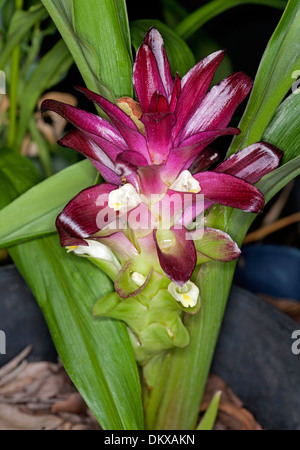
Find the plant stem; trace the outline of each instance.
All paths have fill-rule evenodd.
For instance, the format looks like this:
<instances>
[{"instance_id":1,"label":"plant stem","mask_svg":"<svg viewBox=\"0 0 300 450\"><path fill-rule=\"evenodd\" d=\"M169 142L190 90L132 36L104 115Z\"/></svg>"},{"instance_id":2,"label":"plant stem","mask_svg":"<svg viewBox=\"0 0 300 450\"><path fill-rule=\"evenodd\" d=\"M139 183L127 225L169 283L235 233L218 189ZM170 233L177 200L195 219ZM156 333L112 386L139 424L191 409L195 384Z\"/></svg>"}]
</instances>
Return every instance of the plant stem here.
<instances>
[{"instance_id":1,"label":"plant stem","mask_svg":"<svg viewBox=\"0 0 300 450\"><path fill-rule=\"evenodd\" d=\"M202 306L199 313L192 316L186 316L185 324L190 334L190 342L188 346L182 349L177 349L173 352L167 375L168 382L163 391L159 384L153 387L146 414L147 429L158 430L187 430L194 429L198 420L199 409L219 332L235 266L235 263L210 263L205 265L197 283L202 293ZM158 404L156 398L161 398ZM161 372L165 371L162 366Z\"/></svg>"},{"instance_id":2,"label":"plant stem","mask_svg":"<svg viewBox=\"0 0 300 450\"><path fill-rule=\"evenodd\" d=\"M167 378L168 383L162 387L158 382L151 390L146 410L146 428L154 430L187 430L194 429L198 420L199 410L219 334L236 264L236 261L223 263L219 262L211 262L204 264L199 272L195 281L199 288L202 301L202 305L198 314L185 316L185 323L190 335L190 342L187 347L173 350L171 360L161 366L160 371ZM230 208L224 208L224 215L220 216L218 226L225 231L231 230L231 234L234 240L240 245L255 215L244 213L243 217L238 220L233 218L234 214ZM168 367L164 367L167 363Z\"/></svg>"},{"instance_id":3,"label":"plant stem","mask_svg":"<svg viewBox=\"0 0 300 450\"><path fill-rule=\"evenodd\" d=\"M20 47L18 44L13 51L12 55L11 64L11 71L10 94L10 103L9 118L8 141L8 146L13 147L15 142L17 125L17 115L18 93L19 65L20 65ZM18 11L23 9L23 0L15 0L15 10Z\"/></svg>"}]
</instances>

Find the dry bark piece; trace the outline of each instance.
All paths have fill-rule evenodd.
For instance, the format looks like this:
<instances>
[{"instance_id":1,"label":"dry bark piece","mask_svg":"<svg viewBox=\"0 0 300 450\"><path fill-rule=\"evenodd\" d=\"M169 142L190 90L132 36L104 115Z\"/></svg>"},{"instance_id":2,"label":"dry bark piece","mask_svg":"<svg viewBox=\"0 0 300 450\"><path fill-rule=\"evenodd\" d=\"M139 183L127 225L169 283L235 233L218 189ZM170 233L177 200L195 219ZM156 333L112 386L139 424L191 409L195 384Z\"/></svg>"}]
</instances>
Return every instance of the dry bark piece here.
<instances>
[{"instance_id":1,"label":"dry bark piece","mask_svg":"<svg viewBox=\"0 0 300 450\"><path fill-rule=\"evenodd\" d=\"M252 414L244 408L242 402L233 392L220 377L210 373L207 383L200 410L200 413L204 413L208 407L216 391L222 391L217 418L214 429L223 430L261 430L261 426L257 422Z\"/></svg>"},{"instance_id":2,"label":"dry bark piece","mask_svg":"<svg viewBox=\"0 0 300 450\"><path fill-rule=\"evenodd\" d=\"M48 430L59 429L63 422L62 418L52 415L36 415L22 411L21 408L16 405L11 405L3 403L0 403L0 430Z\"/></svg>"},{"instance_id":3,"label":"dry bark piece","mask_svg":"<svg viewBox=\"0 0 300 450\"><path fill-rule=\"evenodd\" d=\"M0 369L0 378L2 382L0 389L0 430L96 430L102 429L98 423L69 378L60 362L56 364L47 362L30 363L25 360L31 348L26 348L23 352L5 366ZM260 430L261 428L251 413L244 408L242 402L232 391L220 377L211 374L208 380L200 411L202 415L209 405L215 392L221 390L222 392L215 429L250 430Z\"/></svg>"},{"instance_id":4,"label":"dry bark piece","mask_svg":"<svg viewBox=\"0 0 300 450\"><path fill-rule=\"evenodd\" d=\"M87 407L68 376L60 362L56 364L44 361L32 363L25 361L31 348L26 348L19 356L0 369L0 430L28 430L57 429L61 430L74 429L101 429L98 423Z\"/></svg>"},{"instance_id":5,"label":"dry bark piece","mask_svg":"<svg viewBox=\"0 0 300 450\"><path fill-rule=\"evenodd\" d=\"M87 407L85 403L79 393L75 392L69 395L65 400L55 402L52 406L51 409L52 413L65 412L67 412L79 414L86 413Z\"/></svg>"}]
</instances>

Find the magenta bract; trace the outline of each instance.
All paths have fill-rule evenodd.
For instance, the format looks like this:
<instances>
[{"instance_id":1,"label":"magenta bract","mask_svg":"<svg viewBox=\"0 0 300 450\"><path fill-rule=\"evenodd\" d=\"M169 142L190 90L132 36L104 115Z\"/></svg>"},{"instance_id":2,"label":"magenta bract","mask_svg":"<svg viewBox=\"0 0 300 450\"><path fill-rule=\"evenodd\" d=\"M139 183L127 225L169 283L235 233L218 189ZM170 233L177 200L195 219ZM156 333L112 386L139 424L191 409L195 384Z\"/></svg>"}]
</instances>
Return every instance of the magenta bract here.
<instances>
[{"instance_id":1,"label":"magenta bract","mask_svg":"<svg viewBox=\"0 0 300 450\"><path fill-rule=\"evenodd\" d=\"M86 156L98 170L106 182L86 189L69 202L57 219L56 224L63 246L87 245L85 239L99 239L115 250L122 264L126 263L126 249L135 245L139 253L151 249L153 262L172 280L181 286L189 280L197 262L197 251L201 252L199 242L196 250L193 240L185 228L201 212L216 203L256 213L260 212L264 206L264 197L253 184L279 165L282 152L265 142L259 142L244 149L223 162L213 170L208 170L218 159L218 154L208 146L219 136L239 134L239 130L228 126L236 109L249 93L252 83L248 76L241 72L233 74L208 91L215 72L224 57L224 51L215 52L198 63L181 79L178 74L173 79L161 34L151 27L138 51L134 67L133 81L139 104L132 108L133 101L124 98L115 105L99 95L84 88L76 88L104 111L110 121L60 102L48 99L42 103L42 112L50 108L76 127L58 142L63 146L70 147ZM165 225L157 211L164 208L174 192L178 195L172 209L168 227L174 238L174 245L165 250L158 245L155 231ZM226 260L230 260L230 250L232 247L232 260L240 254L231 243L227 247ZM137 231L132 229L133 215L145 225ZM124 232L118 248L113 245L113 236ZM110 216L103 227L99 219L99 214ZM122 107L122 103L130 107L130 116ZM122 205L125 198L130 204L125 211ZM131 228L130 232L123 230L124 222ZM202 206L199 208L199 193L202 197ZM184 197L184 206L178 201Z\"/></svg>"}]
</instances>

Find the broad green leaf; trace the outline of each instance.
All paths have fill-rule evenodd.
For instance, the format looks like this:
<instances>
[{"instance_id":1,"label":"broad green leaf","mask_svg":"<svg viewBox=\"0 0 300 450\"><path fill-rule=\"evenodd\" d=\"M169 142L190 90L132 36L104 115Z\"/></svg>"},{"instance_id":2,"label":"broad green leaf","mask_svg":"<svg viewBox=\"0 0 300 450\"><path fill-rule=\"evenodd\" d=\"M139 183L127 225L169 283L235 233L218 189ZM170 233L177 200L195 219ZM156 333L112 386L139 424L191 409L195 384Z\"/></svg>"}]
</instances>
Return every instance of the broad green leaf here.
<instances>
[{"instance_id":1,"label":"broad green leaf","mask_svg":"<svg viewBox=\"0 0 300 450\"><path fill-rule=\"evenodd\" d=\"M295 178L300 174L300 154L299 156L290 161L266 176L256 185L263 193L267 202L275 195L289 182Z\"/></svg>"},{"instance_id":2,"label":"broad green leaf","mask_svg":"<svg viewBox=\"0 0 300 450\"><path fill-rule=\"evenodd\" d=\"M300 94L292 93L279 107L263 135L263 140L275 145L284 152L282 163L283 164L293 159L300 154L299 132L300 128Z\"/></svg>"},{"instance_id":3,"label":"broad green leaf","mask_svg":"<svg viewBox=\"0 0 300 450\"><path fill-rule=\"evenodd\" d=\"M239 126L241 130L241 134L234 138L229 154L231 154L261 139L277 108L282 101L294 82L293 74L300 67L300 51L299 44L300 22L300 0L290 0L284 13L265 51L256 76L251 96L242 120Z\"/></svg>"},{"instance_id":4,"label":"broad green leaf","mask_svg":"<svg viewBox=\"0 0 300 450\"><path fill-rule=\"evenodd\" d=\"M41 21L47 17L47 13L44 7L40 4L32 6L28 11L16 11L11 22L6 39L5 44L1 52L0 59L0 69L3 69L6 62L14 49L21 41L31 28L35 24Z\"/></svg>"},{"instance_id":5,"label":"broad green leaf","mask_svg":"<svg viewBox=\"0 0 300 450\"><path fill-rule=\"evenodd\" d=\"M103 83L118 97L127 95L132 97L132 60L129 30L126 13L126 5L124 0L90 0L86 3L81 0L73 0L73 23L76 34L93 49L99 62L99 66L98 73Z\"/></svg>"},{"instance_id":6,"label":"broad green leaf","mask_svg":"<svg viewBox=\"0 0 300 450\"><path fill-rule=\"evenodd\" d=\"M292 93L280 106L276 112L274 118L265 131L263 138L265 141L269 142L284 151L282 162L279 168L268 174L259 181L256 186L264 195L266 204L273 197L287 184L296 177L300 175L300 146L299 142L300 116L299 112L300 106L300 97ZM233 238L241 236L240 243L256 216L239 210L233 209L231 212L230 222L233 224L242 224L242 226L237 228L234 232Z\"/></svg>"},{"instance_id":7,"label":"broad green leaf","mask_svg":"<svg viewBox=\"0 0 300 450\"><path fill-rule=\"evenodd\" d=\"M74 0L42 0L43 3L57 27L70 51L79 70L88 88L102 95L114 102L114 96L132 95L132 84L130 72L131 68L131 59L126 11L124 0L93 0L89 2L82 2L78 3ZM125 72L119 73L118 67L126 68ZM92 3L93 9L89 8ZM103 84L108 81L108 85Z\"/></svg>"},{"instance_id":8,"label":"broad green leaf","mask_svg":"<svg viewBox=\"0 0 300 450\"><path fill-rule=\"evenodd\" d=\"M42 310L50 330L56 348L66 370L87 404L104 429L113 430L130 430L143 428L143 416L138 372L127 330L125 324L114 320L94 318L92 314L93 307L97 300L112 290L111 282L100 270L85 259L68 254L60 246L57 235L25 243L10 250L10 254L23 277L32 290Z\"/></svg>"},{"instance_id":9,"label":"broad green leaf","mask_svg":"<svg viewBox=\"0 0 300 450\"><path fill-rule=\"evenodd\" d=\"M153 26L159 30L164 40L166 50L170 64L172 73L175 77L177 71L181 77L195 64L195 60L191 51L187 45L173 30L163 23L157 20L142 19L144 20L138 20L130 23L132 42L136 50L141 44L149 28Z\"/></svg>"},{"instance_id":10,"label":"broad green leaf","mask_svg":"<svg viewBox=\"0 0 300 450\"><path fill-rule=\"evenodd\" d=\"M272 199L279 191L291 181L300 175L300 156L298 156L261 179L256 185L257 187L264 195L266 203ZM241 246L243 239L256 216L255 214L250 214L240 210L233 209L228 213L229 221L229 226L227 223L227 228L231 230L231 235L236 242Z\"/></svg>"},{"instance_id":11,"label":"broad green leaf","mask_svg":"<svg viewBox=\"0 0 300 450\"><path fill-rule=\"evenodd\" d=\"M7 247L28 239L55 232L55 221L56 217L67 203L81 190L93 184L96 176L96 169L86 160L69 167L33 187L21 196L12 202L5 208L0 211L0 247Z\"/></svg>"},{"instance_id":12,"label":"broad green leaf","mask_svg":"<svg viewBox=\"0 0 300 450\"><path fill-rule=\"evenodd\" d=\"M209 406L199 424L197 428L197 430L211 430L213 429L216 418L218 411L219 404L221 396L222 391L219 391L215 393L214 397L213 397Z\"/></svg>"},{"instance_id":13,"label":"broad green leaf","mask_svg":"<svg viewBox=\"0 0 300 450\"><path fill-rule=\"evenodd\" d=\"M76 35L73 25L72 6L72 0L42 0L43 3L63 38L86 84L89 89L96 92L113 101L114 97L111 91L101 83L98 72L99 68L99 62L97 56L90 46L89 46Z\"/></svg>"},{"instance_id":14,"label":"broad green leaf","mask_svg":"<svg viewBox=\"0 0 300 450\"><path fill-rule=\"evenodd\" d=\"M186 17L176 26L175 31L184 39L188 38L200 28L204 25L210 20L217 16L223 12L233 7L241 5L248 4L264 5L273 7L281 9L284 9L286 5L286 1L282 0L213 0L202 6L192 13Z\"/></svg>"},{"instance_id":15,"label":"broad green leaf","mask_svg":"<svg viewBox=\"0 0 300 450\"><path fill-rule=\"evenodd\" d=\"M18 137L16 143L16 147L19 148L23 140L28 124L33 112L36 108L39 99L45 90L56 84L64 73L69 69L73 62L73 60L63 40L59 40L54 46L40 61L36 69L32 75L29 82L25 84L24 89L22 93L21 100L20 117L18 125Z\"/></svg>"},{"instance_id":16,"label":"broad green leaf","mask_svg":"<svg viewBox=\"0 0 300 450\"><path fill-rule=\"evenodd\" d=\"M112 290L112 282L97 268L85 259L68 254L60 246L58 235L35 240L10 249L10 254L22 276L31 288L42 310L49 327L53 340L63 364L87 404L104 429L115 430L143 429L143 416L139 378L136 363L126 327L123 323L106 319L96 319L92 314L93 306L99 298ZM1 150L0 166L1 194L0 200L2 207L38 181L38 175L32 164L20 155L10 151ZM6 220L5 215L0 221Z\"/></svg>"}]
</instances>

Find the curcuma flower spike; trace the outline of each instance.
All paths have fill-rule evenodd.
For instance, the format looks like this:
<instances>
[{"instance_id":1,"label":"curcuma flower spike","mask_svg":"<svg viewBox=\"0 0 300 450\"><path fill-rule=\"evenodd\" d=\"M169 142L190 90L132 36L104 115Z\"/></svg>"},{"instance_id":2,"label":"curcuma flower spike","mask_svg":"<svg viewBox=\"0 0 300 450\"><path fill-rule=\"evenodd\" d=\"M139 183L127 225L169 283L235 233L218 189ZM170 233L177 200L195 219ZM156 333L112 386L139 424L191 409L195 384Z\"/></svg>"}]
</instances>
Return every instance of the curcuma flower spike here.
<instances>
[{"instance_id":1,"label":"curcuma flower spike","mask_svg":"<svg viewBox=\"0 0 300 450\"><path fill-rule=\"evenodd\" d=\"M70 147L86 156L98 170L105 181L82 191L68 203L57 219L56 224L62 244L70 251L89 257L113 279L116 292L99 300L93 313L123 319L129 326L138 361L143 364L156 354L173 346L187 346L189 337L181 319L184 312L195 313L201 305L199 289L191 280L196 266L212 260L231 261L239 256L240 250L234 241L223 231L203 226L203 213L215 203L257 213L264 208L264 197L253 184L280 164L282 152L266 142L258 142L242 150L216 166L220 156L209 145L220 136L239 134L239 129L228 127L234 112L250 91L253 82L242 72L233 74L209 90L214 74L224 57L224 51L217 51L198 63L181 79L177 73L173 79L161 34L151 27L137 53L133 74L133 80L138 102L126 97L117 100L116 105L86 88L77 88L106 114L108 120L55 100L44 100L41 111L51 110L59 114L75 127L58 142L63 146Z\"/></svg>"}]
</instances>

